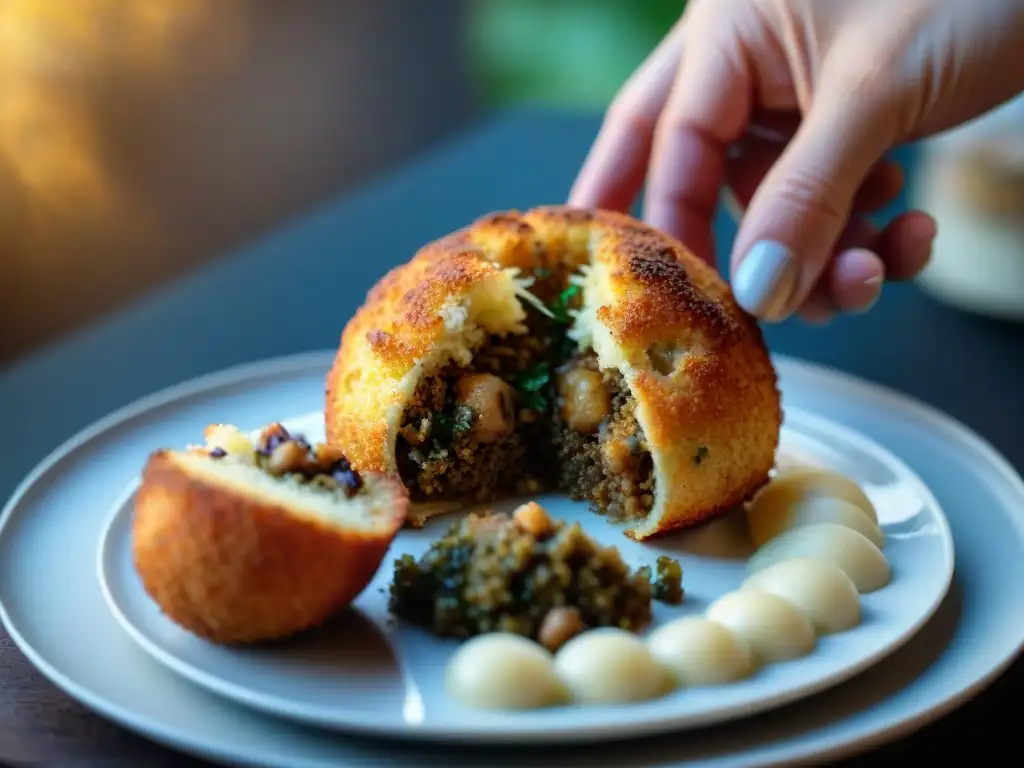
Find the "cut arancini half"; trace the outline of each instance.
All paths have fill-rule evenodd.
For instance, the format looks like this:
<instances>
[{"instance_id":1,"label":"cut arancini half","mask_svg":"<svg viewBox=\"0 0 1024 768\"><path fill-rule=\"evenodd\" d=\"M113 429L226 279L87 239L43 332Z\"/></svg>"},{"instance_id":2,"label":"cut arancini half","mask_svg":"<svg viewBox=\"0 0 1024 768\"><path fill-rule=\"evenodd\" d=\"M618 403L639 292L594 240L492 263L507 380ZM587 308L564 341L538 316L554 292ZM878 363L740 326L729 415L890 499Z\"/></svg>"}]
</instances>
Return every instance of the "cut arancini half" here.
<instances>
[{"instance_id":1,"label":"cut arancini half","mask_svg":"<svg viewBox=\"0 0 1024 768\"><path fill-rule=\"evenodd\" d=\"M256 444L230 425L215 425L207 430L207 446L181 451L158 450L148 459L136 497L132 537L134 563L147 593L171 620L194 634L219 644L240 644L282 639L319 625L352 602L372 579L407 514L408 494L398 481L376 473L356 473L341 454L324 446L313 447L276 424L264 430Z\"/></svg>"},{"instance_id":2,"label":"cut arancini half","mask_svg":"<svg viewBox=\"0 0 1024 768\"><path fill-rule=\"evenodd\" d=\"M346 453L357 469L379 471L402 479L415 502L450 501L469 503L560 489L613 520L628 523L627 535L640 540L697 525L742 505L768 481L779 440L782 414L776 374L757 323L738 306L725 279L674 238L624 214L557 207L495 213L420 249L413 259L382 277L345 329L326 387L325 420L328 442Z\"/></svg>"}]
</instances>

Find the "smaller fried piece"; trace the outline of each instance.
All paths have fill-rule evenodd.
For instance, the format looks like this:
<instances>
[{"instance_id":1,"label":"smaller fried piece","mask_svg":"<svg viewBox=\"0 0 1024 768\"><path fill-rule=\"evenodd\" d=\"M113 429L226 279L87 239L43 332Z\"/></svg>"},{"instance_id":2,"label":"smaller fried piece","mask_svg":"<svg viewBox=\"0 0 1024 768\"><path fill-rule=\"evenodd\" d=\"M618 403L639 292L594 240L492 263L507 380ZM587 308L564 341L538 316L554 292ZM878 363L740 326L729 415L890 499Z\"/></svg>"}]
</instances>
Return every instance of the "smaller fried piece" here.
<instances>
[{"instance_id":1,"label":"smaller fried piece","mask_svg":"<svg viewBox=\"0 0 1024 768\"><path fill-rule=\"evenodd\" d=\"M357 473L337 451L312 446L275 423L265 430L255 444L231 425L212 425L207 431L207 445L181 452L160 450L149 457L136 498L132 537L134 562L146 591L170 619L192 633L218 644L241 644L280 639L317 626L355 599L372 579L407 514L407 493L398 481L372 473Z\"/></svg>"}]
</instances>

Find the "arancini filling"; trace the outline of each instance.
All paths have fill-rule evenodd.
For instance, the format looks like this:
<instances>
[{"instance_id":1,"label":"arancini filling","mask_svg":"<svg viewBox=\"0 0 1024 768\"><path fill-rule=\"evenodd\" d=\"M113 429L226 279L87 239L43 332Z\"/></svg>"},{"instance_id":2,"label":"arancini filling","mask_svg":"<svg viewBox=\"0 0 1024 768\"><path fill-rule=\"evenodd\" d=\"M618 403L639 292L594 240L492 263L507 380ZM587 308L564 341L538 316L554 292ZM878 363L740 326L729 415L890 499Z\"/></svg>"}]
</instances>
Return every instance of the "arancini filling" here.
<instances>
[{"instance_id":1,"label":"arancini filling","mask_svg":"<svg viewBox=\"0 0 1024 768\"><path fill-rule=\"evenodd\" d=\"M449 366L419 384L399 430L398 451L400 474L415 500L439 500L471 498L484 501L503 494L530 493L549 487L554 477L550 470L552 453L548 433L547 403L541 391L547 387L547 355L550 345L542 334L517 337L493 337L474 354L472 369Z\"/></svg>"},{"instance_id":2,"label":"arancini filling","mask_svg":"<svg viewBox=\"0 0 1024 768\"><path fill-rule=\"evenodd\" d=\"M653 507L654 487L653 462L647 441L635 415L635 401L619 372L614 370L599 370L595 354L589 353L574 358L562 366L557 375L558 405L553 414L554 442L559 470L559 488L567 492L573 499L590 501L595 509L615 521L629 521L645 517Z\"/></svg>"},{"instance_id":3,"label":"arancini filling","mask_svg":"<svg viewBox=\"0 0 1024 768\"><path fill-rule=\"evenodd\" d=\"M654 503L653 460L636 416L634 400L618 370L600 370L593 351L581 352L567 334L574 312L581 304L581 290L576 284L560 290L549 278L535 282L533 293L548 307L545 313L528 304L526 334L490 337L474 354L470 367L450 365L420 382L399 428L397 455L401 477L416 502L471 499L481 502L509 495L531 494L556 488L576 499L589 501L596 511L620 522L646 517Z\"/></svg>"},{"instance_id":4,"label":"arancini filling","mask_svg":"<svg viewBox=\"0 0 1024 768\"><path fill-rule=\"evenodd\" d=\"M363 489L363 479L340 451L325 444L311 445L302 435L292 434L281 424L275 422L263 429L254 442L232 425L215 425L207 434L206 445L198 449L215 461L233 461L256 467L278 481L344 499L350 499Z\"/></svg>"}]
</instances>

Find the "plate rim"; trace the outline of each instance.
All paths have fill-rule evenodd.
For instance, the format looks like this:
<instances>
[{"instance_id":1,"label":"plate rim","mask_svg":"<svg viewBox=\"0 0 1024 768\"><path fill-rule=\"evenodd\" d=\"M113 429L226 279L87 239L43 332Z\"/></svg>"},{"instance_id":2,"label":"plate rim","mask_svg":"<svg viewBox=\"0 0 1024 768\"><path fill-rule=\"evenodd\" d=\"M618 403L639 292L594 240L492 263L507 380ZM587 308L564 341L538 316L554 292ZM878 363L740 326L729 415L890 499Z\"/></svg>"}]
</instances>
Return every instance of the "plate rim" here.
<instances>
[{"instance_id":1,"label":"plate rim","mask_svg":"<svg viewBox=\"0 0 1024 768\"><path fill-rule=\"evenodd\" d=\"M784 760L787 764L852 755L898 739L941 718L989 686L1022 654L1024 631L1012 649L973 680L954 691L907 707L882 723L867 722L840 736L813 733L799 743L759 749L758 754L739 761L726 757L711 758L715 764L772 765ZM52 450L21 482L0 511L0 537L1 541L26 495L58 461L100 433L169 398L185 397L199 390L250 376L296 375L313 366L328 364L334 352L329 349L262 360L226 368L167 387L121 408L87 426ZM841 389L855 389L861 401L895 403L922 422L922 426L962 444L1003 481L1007 490L1024 500L1024 478L990 442L967 425L914 396L837 369L779 353L772 357L781 373L788 368L794 376L824 376ZM51 683L92 711L117 724L176 750L217 760L237 760L242 756L214 738L195 737L152 716L141 716L111 698L93 693L88 686L77 683L51 664L29 644L12 621L4 603L0 599L0 618L16 646ZM1024 537L1024 515L1007 507L1002 511ZM321 760L295 757L288 766L324 766ZM249 763L260 761L252 752L245 758Z\"/></svg>"},{"instance_id":2,"label":"plate rim","mask_svg":"<svg viewBox=\"0 0 1024 768\"><path fill-rule=\"evenodd\" d=\"M344 722L317 707L253 689L223 678L157 643L132 617L115 594L126 587L111 586L107 566L122 556L115 551L122 543L114 535L124 529L129 500L140 484L136 476L118 496L103 522L95 552L95 574L108 611L136 645L165 668L213 694L260 713L340 733L439 743L464 742L482 745L517 743L570 743L656 735L724 724L784 707L842 684L887 658L912 639L936 613L950 589L955 567L955 546L947 517L930 488L901 458L876 441L840 423L802 408L785 407L783 424L796 422L832 435L889 467L901 482L908 484L929 510L938 530L945 570L929 604L891 642L851 664L845 665L827 675L784 688L782 693L765 694L754 700L681 716L671 712L671 706L660 700L644 703L665 707L645 718L638 712L617 723L587 721L586 713L578 713L582 722L553 728L540 723L518 726L510 721L466 724L410 723L378 723L371 717L348 716ZM296 420L315 414L311 412L284 417L282 421Z\"/></svg>"}]
</instances>

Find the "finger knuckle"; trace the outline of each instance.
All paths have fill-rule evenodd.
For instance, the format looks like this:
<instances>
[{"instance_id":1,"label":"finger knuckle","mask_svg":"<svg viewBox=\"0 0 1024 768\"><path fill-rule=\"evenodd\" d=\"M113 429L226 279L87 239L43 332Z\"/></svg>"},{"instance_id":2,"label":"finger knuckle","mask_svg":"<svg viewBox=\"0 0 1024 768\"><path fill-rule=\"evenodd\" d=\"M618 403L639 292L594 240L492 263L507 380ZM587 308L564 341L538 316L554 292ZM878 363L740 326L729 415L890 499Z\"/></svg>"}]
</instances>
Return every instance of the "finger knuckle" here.
<instances>
[{"instance_id":1,"label":"finger knuckle","mask_svg":"<svg viewBox=\"0 0 1024 768\"><path fill-rule=\"evenodd\" d=\"M649 135L653 133L656 123L656 116L649 114L638 106L634 100L620 96L614 99L607 109L604 118L605 125L610 126L629 134L638 135Z\"/></svg>"},{"instance_id":2,"label":"finger knuckle","mask_svg":"<svg viewBox=\"0 0 1024 768\"><path fill-rule=\"evenodd\" d=\"M799 169L787 174L773 192L773 197L778 205L794 211L814 211L816 217L830 224L839 224L847 218L852 202L839 186L825 175L810 169Z\"/></svg>"},{"instance_id":3,"label":"finger knuckle","mask_svg":"<svg viewBox=\"0 0 1024 768\"><path fill-rule=\"evenodd\" d=\"M871 13L849 33L838 36L829 57L830 81L842 87L852 95L866 94L873 97L894 95L908 85L906 65L917 49L925 15L932 12L927 3L908 3L906 9L898 14Z\"/></svg>"},{"instance_id":4,"label":"finger knuckle","mask_svg":"<svg viewBox=\"0 0 1024 768\"><path fill-rule=\"evenodd\" d=\"M876 135L895 136L902 130L901 126L907 122L905 115L912 111L914 101L902 86L899 78L900 66L896 59L883 55L875 59L842 68L828 80L828 88L833 92L829 99L842 106L851 117L850 122L870 131Z\"/></svg>"}]
</instances>

